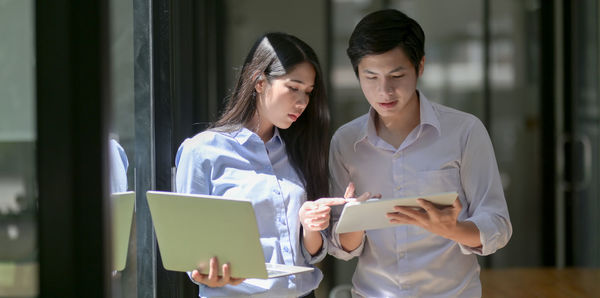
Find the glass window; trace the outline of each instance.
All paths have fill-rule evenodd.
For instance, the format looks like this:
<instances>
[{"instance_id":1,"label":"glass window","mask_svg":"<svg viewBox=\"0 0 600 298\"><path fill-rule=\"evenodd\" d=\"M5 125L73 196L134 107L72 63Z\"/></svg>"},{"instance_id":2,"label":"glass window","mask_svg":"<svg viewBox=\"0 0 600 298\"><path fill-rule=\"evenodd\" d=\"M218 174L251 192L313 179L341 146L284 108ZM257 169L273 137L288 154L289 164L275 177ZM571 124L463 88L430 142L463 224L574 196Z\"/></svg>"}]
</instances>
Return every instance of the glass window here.
<instances>
[{"instance_id":1,"label":"glass window","mask_svg":"<svg viewBox=\"0 0 600 298\"><path fill-rule=\"evenodd\" d=\"M36 218L37 197L35 155L36 130L35 115L35 71L34 2L30 0L2 0L0 6L0 68L0 151L0 297L30 297L38 295L37 223Z\"/></svg>"},{"instance_id":2,"label":"glass window","mask_svg":"<svg viewBox=\"0 0 600 298\"><path fill-rule=\"evenodd\" d=\"M135 183L134 179L135 167L135 131L134 86L133 14L133 1L123 1L109 0L109 7L109 46L110 68L109 73L111 90L110 94L111 104L108 127L108 148L110 167L109 183L111 195L111 232L113 265L112 270L112 297L137 297L137 262L134 212L135 194Z\"/></svg>"}]
</instances>

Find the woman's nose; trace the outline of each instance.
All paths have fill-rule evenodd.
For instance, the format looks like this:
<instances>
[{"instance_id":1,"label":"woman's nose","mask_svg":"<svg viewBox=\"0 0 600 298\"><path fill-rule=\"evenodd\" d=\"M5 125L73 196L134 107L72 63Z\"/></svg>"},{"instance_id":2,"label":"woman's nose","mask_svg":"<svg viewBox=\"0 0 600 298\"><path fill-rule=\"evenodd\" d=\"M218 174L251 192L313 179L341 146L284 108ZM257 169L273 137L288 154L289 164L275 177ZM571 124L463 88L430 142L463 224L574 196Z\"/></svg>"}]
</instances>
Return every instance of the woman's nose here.
<instances>
[{"instance_id":1,"label":"woman's nose","mask_svg":"<svg viewBox=\"0 0 600 298\"><path fill-rule=\"evenodd\" d=\"M304 94L300 96L300 97L297 101L297 105L299 105L303 107L306 107L309 101L309 95L305 94Z\"/></svg>"}]
</instances>

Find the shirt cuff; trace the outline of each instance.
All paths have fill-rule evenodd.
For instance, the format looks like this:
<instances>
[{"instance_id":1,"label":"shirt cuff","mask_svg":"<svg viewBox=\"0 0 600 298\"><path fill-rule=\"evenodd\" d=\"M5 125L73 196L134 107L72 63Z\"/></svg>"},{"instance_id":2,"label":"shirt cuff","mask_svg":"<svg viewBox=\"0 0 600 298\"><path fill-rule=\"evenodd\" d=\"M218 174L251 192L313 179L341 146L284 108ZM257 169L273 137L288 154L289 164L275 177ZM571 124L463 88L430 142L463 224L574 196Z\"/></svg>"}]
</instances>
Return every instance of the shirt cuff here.
<instances>
[{"instance_id":1,"label":"shirt cuff","mask_svg":"<svg viewBox=\"0 0 600 298\"><path fill-rule=\"evenodd\" d=\"M327 254L328 250L328 243L327 238L324 232L322 231L321 230L320 234L322 238L322 246L317 255L311 255L305 247L303 243L303 238L304 237L300 236L300 244L302 252L303 255L308 264L315 264L323 260Z\"/></svg>"},{"instance_id":2,"label":"shirt cuff","mask_svg":"<svg viewBox=\"0 0 600 298\"><path fill-rule=\"evenodd\" d=\"M334 232L336 228L338 223L336 222L331 225L331 234L329 238L330 242L328 253L337 258L342 260L347 261L353 258L361 255L363 250L366 237L366 231L363 235L361 243L357 248L350 252L345 251L342 247L341 243L339 239L339 234Z\"/></svg>"},{"instance_id":3,"label":"shirt cuff","mask_svg":"<svg viewBox=\"0 0 600 298\"><path fill-rule=\"evenodd\" d=\"M189 276L190 281L199 286L199 295L200 297L204 297L203 293L206 291L204 291L207 286L203 284L196 282L192 277L192 272L190 271L191 272L187 272L188 278Z\"/></svg>"},{"instance_id":4,"label":"shirt cuff","mask_svg":"<svg viewBox=\"0 0 600 298\"><path fill-rule=\"evenodd\" d=\"M481 245L480 247L470 247L465 245L459 244L460 249L463 254L475 254L483 256L489 255L493 253L504 245L499 243L501 238L503 238L499 229L498 226L493 223L493 215L485 214L487 215L481 215L467 219L467 221L473 222L477 227L479 229Z\"/></svg>"}]
</instances>

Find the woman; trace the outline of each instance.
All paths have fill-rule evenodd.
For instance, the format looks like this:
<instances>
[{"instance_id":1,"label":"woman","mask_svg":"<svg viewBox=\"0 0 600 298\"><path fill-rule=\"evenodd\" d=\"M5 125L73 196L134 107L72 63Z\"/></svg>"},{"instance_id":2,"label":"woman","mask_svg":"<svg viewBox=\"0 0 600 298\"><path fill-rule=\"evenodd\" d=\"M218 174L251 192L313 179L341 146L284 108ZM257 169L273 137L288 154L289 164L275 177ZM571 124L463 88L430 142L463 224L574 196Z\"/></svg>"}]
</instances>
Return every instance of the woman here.
<instances>
[{"instance_id":1,"label":"woman","mask_svg":"<svg viewBox=\"0 0 600 298\"><path fill-rule=\"evenodd\" d=\"M343 199L316 199L328 196L328 133L329 117L321 69L314 51L300 39L284 33L268 33L258 39L246 58L237 83L221 117L207 130L184 142L180 147L177 158L177 192L249 198L254 206L266 262L302 266L309 266L323 259L327 251L327 243L321 232L328 227L330 205L345 203ZM222 265L223 276L217 276L219 265L214 257L210 262L210 274L201 274L194 270L190 276L200 287L200 296L234 296L243 295L273 297L294 297L310 295L322 278L322 274L317 268L313 272L266 280L244 280L231 277L229 264Z\"/></svg>"}]
</instances>

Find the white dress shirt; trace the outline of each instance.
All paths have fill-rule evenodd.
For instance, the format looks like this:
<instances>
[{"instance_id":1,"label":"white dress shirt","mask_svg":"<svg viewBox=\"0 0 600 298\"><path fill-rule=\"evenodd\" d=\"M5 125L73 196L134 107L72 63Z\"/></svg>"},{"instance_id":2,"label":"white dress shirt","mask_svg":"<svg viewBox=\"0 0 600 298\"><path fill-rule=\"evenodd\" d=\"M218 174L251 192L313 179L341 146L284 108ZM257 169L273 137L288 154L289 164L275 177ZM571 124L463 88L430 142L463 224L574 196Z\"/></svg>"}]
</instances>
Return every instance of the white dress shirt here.
<instances>
[{"instance_id":1,"label":"white dress shirt","mask_svg":"<svg viewBox=\"0 0 600 298\"><path fill-rule=\"evenodd\" d=\"M239 198L248 198L252 202L256 215L265 262L301 266L309 266L322 260L327 253L327 241L323 240L323 248L317 256L312 257L302 244L298 211L306 199L306 192L300 179L288 160L284 143L276 127L273 138L265 143L254 133L245 128L241 128L233 132L206 131L184 141L178 151L176 159L177 170L176 177L176 188L179 193L205 194ZM307 294L318 286L322 278L322 272L316 268L313 272L263 280L259 279L247 279L241 285L212 288L200 284L200 296L209 296L295 297ZM200 225L203 219L198 219Z\"/></svg>"},{"instance_id":2,"label":"white dress shirt","mask_svg":"<svg viewBox=\"0 0 600 298\"><path fill-rule=\"evenodd\" d=\"M339 128L331 140L330 163L332 179L332 195L343 196L347 185L351 180L355 185L357 195L364 192L381 193L383 199L457 191L463 208L457 220L473 222L480 231L481 247L471 248L437 235L417 226L407 225L384 229L366 231L362 244L353 252L346 252L341 247L338 234L330 234L329 253L338 258L346 260L359 256L358 264L353 277L353 292L354 296L377 297L481 297L481 287L479 276L480 268L475 255L487 255L506 245L512 233L509 217L492 145L485 128L475 116L429 101L420 92L420 124L411 132L397 150L377 135L374 123L375 109ZM332 210L332 223L330 231L334 231L342 207Z\"/></svg>"}]
</instances>

